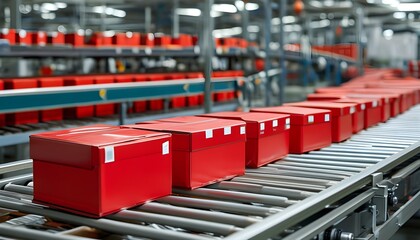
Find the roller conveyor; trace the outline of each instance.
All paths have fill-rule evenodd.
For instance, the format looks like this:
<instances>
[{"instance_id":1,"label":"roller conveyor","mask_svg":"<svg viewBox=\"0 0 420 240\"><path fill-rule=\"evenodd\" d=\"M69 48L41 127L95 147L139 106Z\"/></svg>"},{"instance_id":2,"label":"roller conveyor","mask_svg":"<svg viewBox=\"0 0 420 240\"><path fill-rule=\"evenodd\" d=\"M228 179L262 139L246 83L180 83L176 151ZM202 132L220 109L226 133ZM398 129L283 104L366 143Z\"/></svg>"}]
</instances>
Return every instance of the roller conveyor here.
<instances>
[{"instance_id":1,"label":"roller conveyor","mask_svg":"<svg viewBox=\"0 0 420 240\"><path fill-rule=\"evenodd\" d=\"M390 225L394 218L400 219L398 224L402 224L420 208L420 195L416 192L410 191L410 176L417 174L420 163L420 106L416 106L405 113L384 123L361 132L343 143L335 144L320 150L301 155L292 154L283 159L258 169L248 169L245 175L195 190L174 189L173 195L161 198L137 207L124 210L101 219L93 219L62 212L31 203L33 188L30 174L20 175L6 179L0 179L0 236L23 239L82 239L103 238L122 239L224 239L232 240L253 239L308 239L335 234L343 239L376 239L376 236L386 236L394 230ZM21 169L32 168L30 159L18 162L0 165L0 173L11 172ZM356 216L368 219L370 227L362 230L352 219ZM39 216L34 220L26 219L23 224L13 223L20 219L32 215ZM390 200L398 197L403 204L395 204ZM401 192L409 193L410 199ZM375 208L375 217L370 211ZM50 224L39 224L40 220Z\"/></svg>"}]
</instances>

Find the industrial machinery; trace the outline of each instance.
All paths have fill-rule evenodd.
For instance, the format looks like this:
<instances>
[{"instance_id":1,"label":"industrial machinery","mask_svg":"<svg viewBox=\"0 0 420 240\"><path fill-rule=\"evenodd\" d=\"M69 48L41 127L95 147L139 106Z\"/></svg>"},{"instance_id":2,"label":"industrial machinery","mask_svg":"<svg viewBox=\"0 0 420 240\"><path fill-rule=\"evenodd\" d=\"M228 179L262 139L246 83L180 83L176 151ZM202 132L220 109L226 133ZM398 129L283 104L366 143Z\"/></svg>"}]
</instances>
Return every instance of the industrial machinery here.
<instances>
[{"instance_id":1,"label":"industrial machinery","mask_svg":"<svg viewBox=\"0 0 420 240\"><path fill-rule=\"evenodd\" d=\"M92 219L54 210L31 202L33 190L32 174L9 175L15 171L31 168L31 159L1 165L0 174L8 173L9 177L0 179L0 236L24 239L85 239L94 238L117 239L228 239L232 240L253 239L323 239L327 240L378 239L388 239L420 209L419 181L420 151L420 105L397 117L355 135L347 141L306 154L298 155L289 154L286 158L257 169L247 169L245 175L191 191L187 190L175 189L173 194L131 209L126 209L102 219Z\"/></svg>"}]
</instances>

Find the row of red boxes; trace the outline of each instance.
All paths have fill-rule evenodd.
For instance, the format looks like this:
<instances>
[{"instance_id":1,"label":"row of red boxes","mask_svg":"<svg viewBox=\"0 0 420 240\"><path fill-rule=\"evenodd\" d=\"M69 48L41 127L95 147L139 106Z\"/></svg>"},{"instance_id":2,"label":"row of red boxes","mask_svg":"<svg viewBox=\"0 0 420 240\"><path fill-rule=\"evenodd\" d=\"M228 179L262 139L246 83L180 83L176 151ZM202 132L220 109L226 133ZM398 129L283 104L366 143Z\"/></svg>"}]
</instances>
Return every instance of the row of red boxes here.
<instances>
[{"instance_id":1,"label":"row of red boxes","mask_svg":"<svg viewBox=\"0 0 420 240\"><path fill-rule=\"evenodd\" d=\"M6 79L0 80L0 90L7 89L42 88L49 87L78 86L97 84L123 83L132 82L161 81L165 80L192 79L203 78L203 74L198 72L192 72L190 73L140 74L102 75L89 75L81 76L81 75L53 77ZM96 116L100 117L113 115L119 112L119 104L102 104L93 106L84 106L62 109L23 112L0 115L0 126L26 124L51 121L58 121L64 118L69 119L75 119L86 118ZM133 106L128 112L141 113L147 111L160 111L164 109L164 99L146 100L132 102ZM176 108L195 107L203 104L204 98L202 94L183 97L171 97L169 107L174 109ZM217 102L230 101L235 98L235 91L227 91L213 94L213 100ZM222 71L213 73L214 78L225 77L234 77L243 76L243 71Z\"/></svg>"},{"instance_id":2,"label":"row of red boxes","mask_svg":"<svg viewBox=\"0 0 420 240\"><path fill-rule=\"evenodd\" d=\"M92 46L115 46L132 47L137 46L152 47L156 46L161 47L192 47L198 44L198 38L199 37L187 34L181 34L177 37L173 37L169 35L147 33L125 32L119 32L111 34L104 32L96 32L87 36L79 32L65 34L60 32L46 32L40 31L28 32L24 30L6 29L0 29L0 39L7 39L11 45L33 45L44 46L48 44L57 45L69 44L75 47ZM241 38L215 38L216 47L233 48L248 48L248 41Z\"/></svg>"},{"instance_id":3,"label":"row of red boxes","mask_svg":"<svg viewBox=\"0 0 420 240\"><path fill-rule=\"evenodd\" d=\"M357 59L358 53L358 48L357 44L337 44L333 45L324 45L312 46L311 49L315 52L317 52L325 54L335 54L339 55L353 59ZM287 46L286 44L286 49L292 51L298 51L302 50L300 44L288 44Z\"/></svg>"}]
</instances>

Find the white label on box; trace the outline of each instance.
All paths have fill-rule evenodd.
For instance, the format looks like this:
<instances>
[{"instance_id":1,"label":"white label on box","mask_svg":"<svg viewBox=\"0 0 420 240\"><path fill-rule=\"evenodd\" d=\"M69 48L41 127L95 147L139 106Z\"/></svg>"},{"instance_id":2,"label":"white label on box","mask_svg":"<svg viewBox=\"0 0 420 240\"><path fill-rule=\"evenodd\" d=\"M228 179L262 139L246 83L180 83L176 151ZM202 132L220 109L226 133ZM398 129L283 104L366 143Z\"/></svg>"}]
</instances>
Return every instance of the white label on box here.
<instances>
[{"instance_id":1,"label":"white label on box","mask_svg":"<svg viewBox=\"0 0 420 240\"><path fill-rule=\"evenodd\" d=\"M374 108L377 107L378 103L377 101L374 101L372 104Z\"/></svg>"},{"instance_id":2,"label":"white label on box","mask_svg":"<svg viewBox=\"0 0 420 240\"><path fill-rule=\"evenodd\" d=\"M309 115L308 118L308 123L313 123L314 121L314 116L313 115Z\"/></svg>"},{"instance_id":3,"label":"white label on box","mask_svg":"<svg viewBox=\"0 0 420 240\"><path fill-rule=\"evenodd\" d=\"M224 135L230 135L231 133L231 127L225 127L224 130Z\"/></svg>"},{"instance_id":4,"label":"white label on box","mask_svg":"<svg viewBox=\"0 0 420 240\"><path fill-rule=\"evenodd\" d=\"M366 105L365 104L361 104L361 109L364 110L366 109Z\"/></svg>"},{"instance_id":5,"label":"white label on box","mask_svg":"<svg viewBox=\"0 0 420 240\"><path fill-rule=\"evenodd\" d=\"M241 126L240 129L240 134L242 135L246 133L246 127L245 126Z\"/></svg>"},{"instance_id":6,"label":"white label on box","mask_svg":"<svg viewBox=\"0 0 420 240\"><path fill-rule=\"evenodd\" d=\"M350 110L350 114L356 113L355 112L355 107L351 107Z\"/></svg>"},{"instance_id":7,"label":"white label on box","mask_svg":"<svg viewBox=\"0 0 420 240\"><path fill-rule=\"evenodd\" d=\"M290 129L290 124L286 124L285 127L286 131L288 129Z\"/></svg>"},{"instance_id":8,"label":"white label on box","mask_svg":"<svg viewBox=\"0 0 420 240\"><path fill-rule=\"evenodd\" d=\"M208 129L205 131L205 135L206 139L212 138L213 136L213 130L212 129Z\"/></svg>"},{"instance_id":9,"label":"white label on box","mask_svg":"<svg viewBox=\"0 0 420 240\"><path fill-rule=\"evenodd\" d=\"M273 128L278 126L278 120L273 120L272 125Z\"/></svg>"},{"instance_id":10,"label":"white label on box","mask_svg":"<svg viewBox=\"0 0 420 240\"><path fill-rule=\"evenodd\" d=\"M290 123L290 118L287 118L285 122L288 126Z\"/></svg>"},{"instance_id":11,"label":"white label on box","mask_svg":"<svg viewBox=\"0 0 420 240\"><path fill-rule=\"evenodd\" d=\"M265 123L260 123L260 129L261 131L265 130Z\"/></svg>"},{"instance_id":12,"label":"white label on box","mask_svg":"<svg viewBox=\"0 0 420 240\"><path fill-rule=\"evenodd\" d=\"M329 122L330 120L330 114L325 114L324 116L324 120L325 122Z\"/></svg>"},{"instance_id":13,"label":"white label on box","mask_svg":"<svg viewBox=\"0 0 420 240\"><path fill-rule=\"evenodd\" d=\"M162 155L170 154L169 153L169 141L165 141L167 142L162 143Z\"/></svg>"},{"instance_id":14,"label":"white label on box","mask_svg":"<svg viewBox=\"0 0 420 240\"><path fill-rule=\"evenodd\" d=\"M115 161L114 152L114 147L112 146L107 146L104 148L105 154L105 161L103 162L108 163L113 162Z\"/></svg>"}]
</instances>

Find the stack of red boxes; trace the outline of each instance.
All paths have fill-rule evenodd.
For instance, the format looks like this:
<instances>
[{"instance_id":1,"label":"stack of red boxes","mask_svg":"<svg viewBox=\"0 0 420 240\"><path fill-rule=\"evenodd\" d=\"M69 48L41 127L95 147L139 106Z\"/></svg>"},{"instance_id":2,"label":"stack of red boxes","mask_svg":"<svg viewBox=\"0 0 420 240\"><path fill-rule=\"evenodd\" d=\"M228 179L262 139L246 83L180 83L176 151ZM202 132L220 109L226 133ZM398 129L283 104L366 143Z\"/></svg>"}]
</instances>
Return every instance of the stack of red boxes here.
<instances>
[{"instance_id":1,"label":"stack of red boxes","mask_svg":"<svg viewBox=\"0 0 420 240\"><path fill-rule=\"evenodd\" d=\"M244 174L245 168L245 123L241 121L221 119L196 117L177 117L179 118L163 119L151 123L123 126L124 127L172 133L173 147L172 151L173 159L173 186L184 188L193 189L219 181Z\"/></svg>"},{"instance_id":2,"label":"stack of red boxes","mask_svg":"<svg viewBox=\"0 0 420 240\"><path fill-rule=\"evenodd\" d=\"M303 107L323 109L331 110L332 134L332 142L340 142L345 140L351 137L353 131L352 114L356 113L356 104L350 103L344 103L322 102L309 101L305 102L290 103L286 105L289 105L287 106Z\"/></svg>"},{"instance_id":3,"label":"stack of red boxes","mask_svg":"<svg viewBox=\"0 0 420 240\"><path fill-rule=\"evenodd\" d=\"M16 31L14 29L10 29L4 28L0 30L0 39L3 39L8 40L8 41L10 45L14 45L16 42Z\"/></svg>"},{"instance_id":4,"label":"stack of red boxes","mask_svg":"<svg viewBox=\"0 0 420 240\"><path fill-rule=\"evenodd\" d=\"M246 167L257 168L269 163L285 157L289 151L289 140L290 116L285 114L260 113L232 112L218 112L220 113L215 113L200 115L203 117L212 117L216 118L238 120L246 122L246 135L247 139L246 144Z\"/></svg>"},{"instance_id":5,"label":"stack of red boxes","mask_svg":"<svg viewBox=\"0 0 420 240\"><path fill-rule=\"evenodd\" d=\"M56 121L62 120L63 118L63 110L61 109L53 109L51 110L44 110L40 111L40 115L39 118L41 122ZM64 81L62 78L56 77L49 77L47 78L43 77L45 78L40 78L36 81L38 81L38 86L39 88L52 87L60 87L64 86Z\"/></svg>"},{"instance_id":6,"label":"stack of red boxes","mask_svg":"<svg viewBox=\"0 0 420 240\"><path fill-rule=\"evenodd\" d=\"M241 71L237 71L233 70L231 71L219 71L213 72L213 77L215 78L219 78L238 77L243 76L243 72ZM215 93L214 96L214 100L217 102L226 101L230 101L234 99L235 97L235 92L233 91L226 91L224 92Z\"/></svg>"},{"instance_id":7,"label":"stack of red boxes","mask_svg":"<svg viewBox=\"0 0 420 240\"><path fill-rule=\"evenodd\" d=\"M172 150L171 135L167 133L128 129L104 125L95 125L86 127L37 134L30 137L30 154L33 161L34 202L71 212L92 217L100 217L167 195L171 194Z\"/></svg>"},{"instance_id":8,"label":"stack of red boxes","mask_svg":"<svg viewBox=\"0 0 420 240\"><path fill-rule=\"evenodd\" d=\"M78 106L80 107L76 107L68 108L64 109L64 114L65 118L70 119L77 119L82 118L93 117L94 115L94 106ZM64 78L64 85L67 86L73 86L90 85L94 84L94 80L92 76L72 76L74 77L70 77Z\"/></svg>"},{"instance_id":9,"label":"stack of red boxes","mask_svg":"<svg viewBox=\"0 0 420 240\"><path fill-rule=\"evenodd\" d=\"M95 117L96 116L106 116L113 115L114 113L114 104L110 103L106 103L108 104L103 104L95 105L94 110ZM101 75L99 76L94 76L94 84L109 84L114 83L114 78L111 74L110 76L105 75ZM103 99L106 100L106 96L104 96Z\"/></svg>"},{"instance_id":10,"label":"stack of red boxes","mask_svg":"<svg viewBox=\"0 0 420 240\"><path fill-rule=\"evenodd\" d=\"M21 124L38 123L38 112L36 111L25 111L27 112L11 113L6 114L6 125L17 125ZM23 78L21 79L8 79L4 80L4 85L5 89L17 89L36 88L38 87L37 80L38 79L28 78Z\"/></svg>"},{"instance_id":11,"label":"stack of red boxes","mask_svg":"<svg viewBox=\"0 0 420 240\"><path fill-rule=\"evenodd\" d=\"M257 108L251 109L251 112L257 112L281 114L286 114L290 115L290 127L289 152L300 154L325 147L330 146L332 141L331 134L332 130L331 125L331 111L327 110L297 107L281 106L283 107L275 107Z\"/></svg>"}]
</instances>

